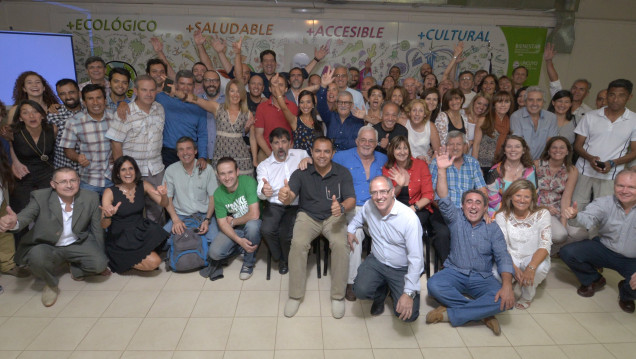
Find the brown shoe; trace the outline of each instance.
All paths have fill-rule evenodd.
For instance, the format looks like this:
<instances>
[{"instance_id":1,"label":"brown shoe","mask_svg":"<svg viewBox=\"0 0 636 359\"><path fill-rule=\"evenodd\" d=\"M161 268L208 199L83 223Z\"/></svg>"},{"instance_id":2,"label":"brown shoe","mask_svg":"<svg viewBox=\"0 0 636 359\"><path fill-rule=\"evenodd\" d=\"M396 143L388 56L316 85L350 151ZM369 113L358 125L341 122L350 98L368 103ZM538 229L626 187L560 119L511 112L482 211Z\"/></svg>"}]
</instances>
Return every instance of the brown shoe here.
<instances>
[{"instance_id":1,"label":"brown shoe","mask_svg":"<svg viewBox=\"0 0 636 359\"><path fill-rule=\"evenodd\" d=\"M24 268L18 266L14 266L14 267L7 271L2 272L2 274L4 274L14 276L19 278L23 278L27 277L31 275L30 271Z\"/></svg>"},{"instance_id":2,"label":"brown shoe","mask_svg":"<svg viewBox=\"0 0 636 359\"><path fill-rule=\"evenodd\" d=\"M429 324L433 324L438 323L444 321L448 321L444 319L444 315L447 311L447 307L440 305L440 306L428 312L426 316L426 323Z\"/></svg>"},{"instance_id":3,"label":"brown shoe","mask_svg":"<svg viewBox=\"0 0 636 359\"><path fill-rule=\"evenodd\" d=\"M353 284L347 284L346 289L345 299L348 301L356 301L357 298L353 290Z\"/></svg>"},{"instance_id":4,"label":"brown shoe","mask_svg":"<svg viewBox=\"0 0 636 359\"><path fill-rule=\"evenodd\" d=\"M591 297L596 293L594 292L598 291L604 287L606 283L605 277L601 277L601 278L587 286L582 285L578 288L577 292L580 296L585 297Z\"/></svg>"},{"instance_id":5,"label":"brown shoe","mask_svg":"<svg viewBox=\"0 0 636 359\"><path fill-rule=\"evenodd\" d=\"M619 298L618 300L619 306L624 312L631 313L629 314L634 313L635 309L635 304L634 300L621 300L620 295L620 289L623 285L625 281L626 280L622 280L618 283L619 293Z\"/></svg>"},{"instance_id":6,"label":"brown shoe","mask_svg":"<svg viewBox=\"0 0 636 359\"><path fill-rule=\"evenodd\" d=\"M498 321L495 316L491 316L483 319L482 318L482 322L490 329L491 329L494 334L498 336L501 334L501 329Z\"/></svg>"}]
</instances>

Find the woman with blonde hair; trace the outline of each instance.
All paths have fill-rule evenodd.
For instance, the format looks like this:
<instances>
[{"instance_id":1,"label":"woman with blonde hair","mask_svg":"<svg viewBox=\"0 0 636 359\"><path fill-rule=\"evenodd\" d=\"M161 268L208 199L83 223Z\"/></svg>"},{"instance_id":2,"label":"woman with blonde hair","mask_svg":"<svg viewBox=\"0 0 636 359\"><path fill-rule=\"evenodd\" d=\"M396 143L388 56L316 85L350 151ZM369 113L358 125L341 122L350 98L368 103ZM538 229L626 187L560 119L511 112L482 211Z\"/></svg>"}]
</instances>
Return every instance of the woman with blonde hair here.
<instances>
[{"instance_id":1,"label":"woman with blonde hair","mask_svg":"<svg viewBox=\"0 0 636 359\"><path fill-rule=\"evenodd\" d=\"M425 101L421 99L413 99L406 108L405 112L408 116L408 120L404 121L398 118L399 123L406 127L408 134L408 141L411 148L412 154L415 158L426 161L427 163L431 163L431 148L436 149L440 147L437 129L433 121L431 121L431 114Z\"/></svg>"},{"instance_id":2,"label":"woman with blonde hair","mask_svg":"<svg viewBox=\"0 0 636 359\"><path fill-rule=\"evenodd\" d=\"M552 244L550 211L537 205L537 193L533 183L525 179L518 179L512 183L504 193L500 208L495 216L495 220L504 234L508 251L512 258L514 270L514 277L521 287L521 295L516 304L516 309L528 309L536 293L536 288L546 277L550 268L550 249ZM492 273L496 273L494 267Z\"/></svg>"}]
</instances>

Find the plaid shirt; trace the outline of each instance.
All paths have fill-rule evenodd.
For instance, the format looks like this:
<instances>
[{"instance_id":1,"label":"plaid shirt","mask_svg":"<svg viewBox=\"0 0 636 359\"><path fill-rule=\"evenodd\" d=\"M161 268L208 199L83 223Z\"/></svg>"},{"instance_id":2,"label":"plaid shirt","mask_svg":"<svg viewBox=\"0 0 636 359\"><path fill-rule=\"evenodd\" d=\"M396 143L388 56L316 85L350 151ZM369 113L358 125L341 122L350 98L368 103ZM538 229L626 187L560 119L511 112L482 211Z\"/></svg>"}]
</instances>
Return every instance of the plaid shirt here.
<instances>
[{"instance_id":1,"label":"plaid shirt","mask_svg":"<svg viewBox=\"0 0 636 359\"><path fill-rule=\"evenodd\" d=\"M142 176L146 176L155 175L161 172L164 168L161 155L161 151L163 140L163 132L165 117L163 106L156 102L152 103L149 113L146 113L137 106L136 102L132 102L129 106L130 112L124 123L115 113L115 119L110 123L110 127L106 134L106 138L118 142L122 143L123 154L133 157L138 163Z\"/></svg>"},{"instance_id":2,"label":"plaid shirt","mask_svg":"<svg viewBox=\"0 0 636 359\"><path fill-rule=\"evenodd\" d=\"M457 208L461 208L461 198L463 193L472 189L479 189L486 186L481 169L477 160L468 155L463 155L463 162L459 170L455 165L451 165L447 170L447 179L449 196L448 196ZM438 174L438 169L436 159L434 159L429 166L430 172L432 176L433 188L436 189ZM436 199L440 199L439 198L436 192Z\"/></svg>"},{"instance_id":3,"label":"plaid shirt","mask_svg":"<svg viewBox=\"0 0 636 359\"><path fill-rule=\"evenodd\" d=\"M82 111L86 108L81 104L81 109L77 112L69 111L64 105L59 108L57 113L50 113L47 115L47 119L50 124L54 124L57 128L57 134L55 146L54 165L55 169L62 167L69 167L79 171L79 164L69 159L64 153L64 148L59 145L61 141L67 121L77 113ZM75 149L79 154L79 145L75 145Z\"/></svg>"},{"instance_id":4,"label":"plaid shirt","mask_svg":"<svg viewBox=\"0 0 636 359\"><path fill-rule=\"evenodd\" d=\"M81 153L85 155L90 164L86 167L80 167L79 171L81 180L93 186L100 187L105 187L105 174L109 166L109 159L111 154L110 141L105 136L114 115L111 111L105 110L104 114L101 120L97 121L84 111L78 113L69 120L59 145L64 148L74 148L79 143Z\"/></svg>"}]
</instances>

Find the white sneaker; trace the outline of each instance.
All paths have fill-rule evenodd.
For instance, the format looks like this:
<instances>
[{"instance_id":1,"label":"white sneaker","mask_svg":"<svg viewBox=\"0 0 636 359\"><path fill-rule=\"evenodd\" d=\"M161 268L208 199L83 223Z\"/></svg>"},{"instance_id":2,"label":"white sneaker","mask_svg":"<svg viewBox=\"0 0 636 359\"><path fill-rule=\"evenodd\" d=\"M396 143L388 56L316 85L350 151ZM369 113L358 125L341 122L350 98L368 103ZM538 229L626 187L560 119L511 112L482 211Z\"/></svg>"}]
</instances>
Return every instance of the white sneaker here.
<instances>
[{"instance_id":1,"label":"white sneaker","mask_svg":"<svg viewBox=\"0 0 636 359\"><path fill-rule=\"evenodd\" d=\"M50 307L55 304L56 301L59 293L59 288L57 287L50 287L46 284L43 290L41 300L44 306L46 307Z\"/></svg>"},{"instance_id":2,"label":"white sneaker","mask_svg":"<svg viewBox=\"0 0 636 359\"><path fill-rule=\"evenodd\" d=\"M287 317L293 317L297 312L299 308L301 301L300 299L289 298L285 305L284 314Z\"/></svg>"},{"instance_id":3,"label":"white sneaker","mask_svg":"<svg viewBox=\"0 0 636 359\"><path fill-rule=\"evenodd\" d=\"M333 300L332 298L332 316L337 319L339 319L343 317L345 313L345 301L343 300Z\"/></svg>"}]
</instances>

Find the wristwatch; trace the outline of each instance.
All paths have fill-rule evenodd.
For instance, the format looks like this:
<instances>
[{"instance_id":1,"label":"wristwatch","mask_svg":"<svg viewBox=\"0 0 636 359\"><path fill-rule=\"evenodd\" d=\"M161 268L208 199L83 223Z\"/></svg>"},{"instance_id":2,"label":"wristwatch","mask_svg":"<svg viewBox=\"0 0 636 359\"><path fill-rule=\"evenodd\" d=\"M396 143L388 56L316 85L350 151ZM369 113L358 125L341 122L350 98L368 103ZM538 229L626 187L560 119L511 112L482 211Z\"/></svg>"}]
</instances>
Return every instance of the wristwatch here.
<instances>
[{"instance_id":1,"label":"wristwatch","mask_svg":"<svg viewBox=\"0 0 636 359\"><path fill-rule=\"evenodd\" d=\"M417 293L414 291L406 291L405 289L404 294L405 294L411 298L412 299L414 299Z\"/></svg>"},{"instance_id":2,"label":"wristwatch","mask_svg":"<svg viewBox=\"0 0 636 359\"><path fill-rule=\"evenodd\" d=\"M344 205L340 204L341 214L345 214L345 209Z\"/></svg>"},{"instance_id":3,"label":"wristwatch","mask_svg":"<svg viewBox=\"0 0 636 359\"><path fill-rule=\"evenodd\" d=\"M207 217L203 219L205 220L203 221L207 221L209 223L211 219L212 218Z\"/></svg>"},{"instance_id":4,"label":"wristwatch","mask_svg":"<svg viewBox=\"0 0 636 359\"><path fill-rule=\"evenodd\" d=\"M616 165L614 161L612 160L607 161L609 162L610 166L610 167L614 168L612 167L616 167Z\"/></svg>"},{"instance_id":5,"label":"wristwatch","mask_svg":"<svg viewBox=\"0 0 636 359\"><path fill-rule=\"evenodd\" d=\"M421 208L416 204L413 204L413 206L416 211L420 211Z\"/></svg>"}]
</instances>

